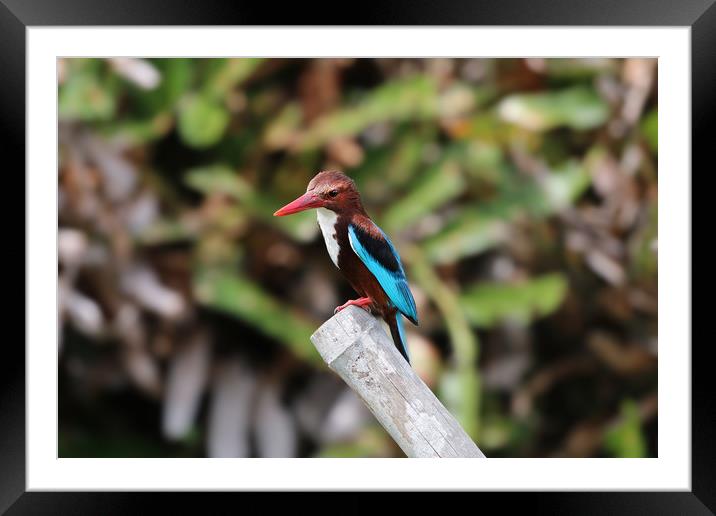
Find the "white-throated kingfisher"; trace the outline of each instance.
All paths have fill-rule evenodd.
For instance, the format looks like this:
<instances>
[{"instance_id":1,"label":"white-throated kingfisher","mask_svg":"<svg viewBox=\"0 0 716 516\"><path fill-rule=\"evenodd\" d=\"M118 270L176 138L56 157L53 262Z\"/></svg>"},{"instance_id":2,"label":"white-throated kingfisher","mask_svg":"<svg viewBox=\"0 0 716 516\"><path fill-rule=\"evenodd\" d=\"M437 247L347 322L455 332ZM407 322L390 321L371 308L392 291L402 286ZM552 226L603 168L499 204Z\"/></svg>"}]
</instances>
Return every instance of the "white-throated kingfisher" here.
<instances>
[{"instance_id":1,"label":"white-throated kingfisher","mask_svg":"<svg viewBox=\"0 0 716 516\"><path fill-rule=\"evenodd\" d=\"M284 216L313 208L317 209L318 223L331 259L359 295L360 299L350 300L335 309L335 313L350 305L366 307L383 318L389 326L395 346L409 363L409 356L402 323L402 315L414 324L418 324L417 310L398 253L388 237L368 216L362 204L360 195L352 179L340 172L334 171L324 171L317 174L309 183L305 194L275 212L274 216Z\"/></svg>"}]
</instances>

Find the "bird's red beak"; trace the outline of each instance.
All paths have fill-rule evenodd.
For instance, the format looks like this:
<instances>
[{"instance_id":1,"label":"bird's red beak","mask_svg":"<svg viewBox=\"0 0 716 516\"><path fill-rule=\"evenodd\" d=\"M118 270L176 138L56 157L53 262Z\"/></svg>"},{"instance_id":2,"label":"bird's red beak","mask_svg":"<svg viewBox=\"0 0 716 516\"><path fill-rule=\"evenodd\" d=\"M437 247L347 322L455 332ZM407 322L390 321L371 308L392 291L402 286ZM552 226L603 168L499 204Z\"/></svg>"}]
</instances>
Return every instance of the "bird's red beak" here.
<instances>
[{"instance_id":1,"label":"bird's red beak","mask_svg":"<svg viewBox=\"0 0 716 516\"><path fill-rule=\"evenodd\" d=\"M313 208L316 208L324 206L324 201L314 193L308 192L285 206L276 211L273 215L276 216L285 216Z\"/></svg>"}]
</instances>

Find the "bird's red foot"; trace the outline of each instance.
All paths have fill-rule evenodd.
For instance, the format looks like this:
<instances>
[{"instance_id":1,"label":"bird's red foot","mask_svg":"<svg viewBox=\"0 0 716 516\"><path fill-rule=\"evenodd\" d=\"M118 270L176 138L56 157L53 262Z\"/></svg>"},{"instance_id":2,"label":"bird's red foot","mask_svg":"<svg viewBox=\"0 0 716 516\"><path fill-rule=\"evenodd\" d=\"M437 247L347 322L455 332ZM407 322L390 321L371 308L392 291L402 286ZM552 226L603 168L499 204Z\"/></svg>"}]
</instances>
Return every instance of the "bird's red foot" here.
<instances>
[{"instance_id":1,"label":"bird's red foot","mask_svg":"<svg viewBox=\"0 0 716 516\"><path fill-rule=\"evenodd\" d=\"M335 308L334 313L335 314L341 311L347 307L352 305L364 308L372 303L372 299L369 297L364 297L354 300L350 300L342 305Z\"/></svg>"}]
</instances>

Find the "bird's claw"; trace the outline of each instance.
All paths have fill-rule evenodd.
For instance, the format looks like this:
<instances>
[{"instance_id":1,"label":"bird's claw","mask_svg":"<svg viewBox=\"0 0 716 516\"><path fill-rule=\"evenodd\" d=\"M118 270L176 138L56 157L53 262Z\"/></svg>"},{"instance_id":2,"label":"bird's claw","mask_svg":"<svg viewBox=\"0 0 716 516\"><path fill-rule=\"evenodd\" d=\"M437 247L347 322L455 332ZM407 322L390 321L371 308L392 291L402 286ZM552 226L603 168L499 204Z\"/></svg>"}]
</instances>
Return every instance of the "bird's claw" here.
<instances>
[{"instance_id":1,"label":"bird's claw","mask_svg":"<svg viewBox=\"0 0 716 516\"><path fill-rule=\"evenodd\" d=\"M357 306L365 310L370 313L369 305L372 303L372 299L367 297L363 297L365 298L360 298L356 300L350 300L334 309L334 315L338 313L347 307L352 305Z\"/></svg>"},{"instance_id":2,"label":"bird's claw","mask_svg":"<svg viewBox=\"0 0 716 516\"><path fill-rule=\"evenodd\" d=\"M354 306L358 306L364 310L369 313L371 313L371 310L369 306L358 305L354 305ZM340 312L347 307L336 307L334 310L334 315Z\"/></svg>"}]
</instances>

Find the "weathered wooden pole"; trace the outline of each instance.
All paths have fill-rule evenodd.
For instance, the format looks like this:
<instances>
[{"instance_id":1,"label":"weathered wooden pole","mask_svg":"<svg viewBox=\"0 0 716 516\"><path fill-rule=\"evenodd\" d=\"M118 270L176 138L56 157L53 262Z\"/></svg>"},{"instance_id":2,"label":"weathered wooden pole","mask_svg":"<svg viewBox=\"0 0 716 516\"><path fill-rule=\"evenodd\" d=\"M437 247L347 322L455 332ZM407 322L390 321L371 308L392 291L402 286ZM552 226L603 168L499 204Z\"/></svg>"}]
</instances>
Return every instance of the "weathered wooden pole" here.
<instances>
[{"instance_id":1,"label":"weathered wooden pole","mask_svg":"<svg viewBox=\"0 0 716 516\"><path fill-rule=\"evenodd\" d=\"M349 306L326 322L312 335L311 340L328 366L340 376L352 390L356 392L408 457L466 457L485 458L483 454L458 423L398 352L390 338L376 319L361 308Z\"/></svg>"}]
</instances>

